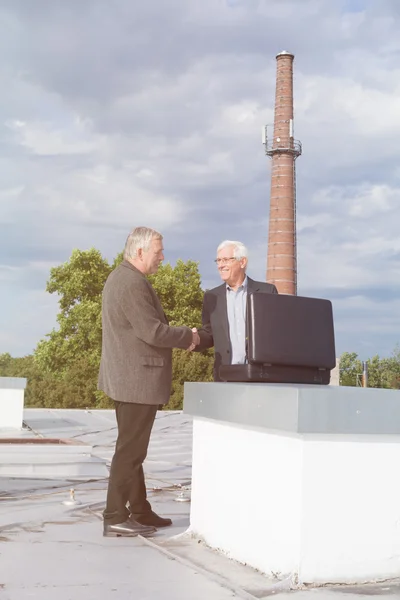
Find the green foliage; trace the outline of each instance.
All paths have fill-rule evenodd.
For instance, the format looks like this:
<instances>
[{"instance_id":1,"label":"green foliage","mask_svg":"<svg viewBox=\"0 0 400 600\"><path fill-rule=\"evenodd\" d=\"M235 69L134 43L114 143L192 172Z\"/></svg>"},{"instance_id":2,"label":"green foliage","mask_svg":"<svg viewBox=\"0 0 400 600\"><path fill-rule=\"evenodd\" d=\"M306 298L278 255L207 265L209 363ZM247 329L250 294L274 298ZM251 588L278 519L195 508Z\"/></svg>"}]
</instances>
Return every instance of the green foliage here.
<instances>
[{"instance_id":1,"label":"green foliage","mask_svg":"<svg viewBox=\"0 0 400 600\"><path fill-rule=\"evenodd\" d=\"M392 376L390 388L394 389L400 389L400 348L397 344L394 350L393 350L391 359L392 361Z\"/></svg>"},{"instance_id":2,"label":"green foliage","mask_svg":"<svg viewBox=\"0 0 400 600\"><path fill-rule=\"evenodd\" d=\"M35 359L43 371L51 372L61 380L80 357L84 357L86 363L92 370L98 368L101 350L101 294L106 280L112 269L108 263L101 255L99 251L93 248L87 251L74 250L69 261L51 270L49 280L46 288L49 293L58 293L59 299L60 311L57 317L58 329L53 329L46 340L39 342L35 352Z\"/></svg>"},{"instance_id":3,"label":"green foliage","mask_svg":"<svg viewBox=\"0 0 400 600\"><path fill-rule=\"evenodd\" d=\"M25 393L25 405L37 407L44 406L44 398L47 402L58 386L59 381L53 381L53 376L45 374L41 372L32 355L19 358L13 358L8 354L4 354L0 356L0 376L5 377L23 377L27 379L27 387ZM49 399L47 396L49 393Z\"/></svg>"},{"instance_id":4,"label":"green foliage","mask_svg":"<svg viewBox=\"0 0 400 600\"><path fill-rule=\"evenodd\" d=\"M101 354L101 294L109 273L122 262L122 253L118 254L111 266L95 248L86 251L74 250L69 260L60 266L51 269L46 291L58 294L60 310L57 319L57 327L39 342L33 356L14 359L8 354L0 355L0 375L27 377L26 405L39 407L98 408L112 408L112 401L103 393L97 390L97 380ZM169 264L160 267L157 273L149 278L159 297L171 326L185 325L200 327L203 295L197 262L179 260L174 268ZM184 381L212 380L213 352L201 354L175 350L173 354L173 387L168 408L182 408L183 394Z\"/></svg>"},{"instance_id":5,"label":"green foliage","mask_svg":"<svg viewBox=\"0 0 400 600\"><path fill-rule=\"evenodd\" d=\"M116 257L112 265L112 270L114 270L123 260L123 252L120 252Z\"/></svg>"},{"instance_id":6,"label":"green foliage","mask_svg":"<svg viewBox=\"0 0 400 600\"><path fill-rule=\"evenodd\" d=\"M179 326L186 325L192 327L200 327L203 297L204 293L201 288L201 281L197 263L190 260L185 263L179 259L174 268L169 264L161 265L156 273L149 278L160 300L170 325ZM213 359L213 352L208 352L203 354L184 351L176 349L173 352L172 370L173 374L172 390L170 400L166 408L177 410L182 408L183 403L184 381L212 381Z\"/></svg>"},{"instance_id":7,"label":"green foliage","mask_svg":"<svg viewBox=\"0 0 400 600\"><path fill-rule=\"evenodd\" d=\"M173 375L172 390L170 400L166 408L173 410L182 410L183 402L184 382L209 381L213 381L213 351L207 351L203 353L193 352L189 352L176 349L173 352Z\"/></svg>"},{"instance_id":8,"label":"green foliage","mask_svg":"<svg viewBox=\"0 0 400 600\"><path fill-rule=\"evenodd\" d=\"M14 358L8 353L0 355L0 376L26 377L28 381L25 397L27 406L41 407L90 408L108 408L113 406L112 401L103 393L97 390L97 381L101 352L101 295L106 280L111 271L122 262L123 256L120 252L110 266L98 250L92 248L86 251L74 250L69 260L60 266L51 269L46 289L50 293L58 293L60 310L57 319L57 327L39 342L33 356ZM171 326L200 326L203 295L197 262L179 260L174 267L169 264L161 266L156 274L149 278L159 297ZM173 350L173 380L170 401L166 408L182 409L184 381L213 381L213 349L203 353L190 353L180 350ZM381 358L377 355L368 360L369 386L376 387L400 389L400 349L398 345L389 358ZM356 353L344 352L340 359L340 385L351 386L361 385L362 363Z\"/></svg>"},{"instance_id":9,"label":"green foliage","mask_svg":"<svg viewBox=\"0 0 400 600\"><path fill-rule=\"evenodd\" d=\"M43 379L42 375L36 364L32 355L17 358L13 358L10 354L7 353L0 355L0 377L20 377L27 378L27 387L25 393L25 406L34 406L35 399L38 395L38 390Z\"/></svg>"},{"instance_id":10,"label":"green foliage","mask_svg":"<svg viewBox=\"0 0 400 600\"><path fill-rule=\"evenodd\" d=\"M15 377L17 375L12 375L8 372L12 369L11 365L13 361L17 360L18 359L13 359L11 355L8 353L2 353L4 354L0 354L0 377L10 377L14 376Z\"/></svg>"},{"instance_id":11,"label":"green foliage","mask_svg":"<svg viewBox=\"0 0 400 600\"><path fill-rule=\"evenodd\" d=\"M71 257L67 262L50 270L50 278L45 289L50 293L57 293L60 297L59 303L61 312L64 316L68 315L73 307L87 300L92 300L100 296L107 278L112 269L108 263L94 247L86 251L73 250Z\"/></svg>"},{"instance_id":12,"label":"green foliage","mask_svg":"<svg viewBox=\"0 0 400 600\"><path fill-rule=\"evenodd\" d=\"M51 269L46 289L50 293L58 293L60 310L57 319L57 327L39 342L33 356L14 358L8 353L0 355L0 376L17 377L26 377L28 381L25 397L26 405L35 407L102 408L112 407L112 401L103 393L97 390L97 381L101 352L101 299L103 287L110 272L121 263L123 256L119 253L111 266L98 250L92 248L86 251L74 250L69 260L60 266ZM203 294L197 262L178 260L174 267L169 264L161 266L156 274L149 277L160 299L171 326L186 325L200 327ZM173 380L170 401L166 408L182 409L184 381L213 381L213 349L203 353L190 353L180 350L173 350ZM377 355L368 360L369 386L374 387L400 389L400 349L398 345L389 358L381 358ZM340 359L340 385L355 386L361 383L362 363L356 353L344 352Z\"/></svg>"},{"instance_id":13,"label":"green foliage","mask_svg":"<svg viewBox=\"0 0 400 600\"><path fill-rule=\"evenodd\" d=\"M351 353L345 352L340 356L339 371L339 377L340 385L345 386L356 386L357 384L358 377L360 377L362 373L362 364L358 357L357 353Z\"/></svg>"},{"instance_id":14,"label":"green foliage","mask_svg":"<svg viewBox=\"0 0 400 600\"><path fill-rule=\"evenodd\" d=\"M100 392L93 394L93 386L97 379L97 369L87 363L84 357L76 360L69 370L62 376L58 373L53 373L41 369L38 363L32 355L20 358L13 358L8 354L2 354L0 358L0 376L7 377L22 377L27 378L27 387L25 393L25 406L40 408L44 407L49 408L109 408L113 406L110 400Z\"/></svg>"},{"instance_id":15,"label":"green foliage","mask_svg":"<svg viewBox=\"0 0 400 600\"><path fill-rule=\"evenodd\" d=\"M368 370L368 387L377 388L396 389L400 389L400 350L397 345L390 358L381 358L377 355L367 360ZM340 385L349 386L361 385L362 363L357 354L344 352L340 358Z\"/></svg>"},{"instance_id":16,"label":"green foliage","mask_svg":"<svg viewBox=\"0 0 400 600\"><path fill-rule=\"evenodd\" d=\"M390 385L392 377L392 368L391 359L381 359L377 354L367 361L368 367L368 386L375 388L390 388Z\"/></svg>"},{"instance_id":17,"label":"green foliage","mask_svg":"<svg viewBox=\"0 0 400 600\"><path fill-rule=\"evenodd\" d=\"M171 326L178 326L187 325L191 327L201 327L201 314L203 298L203 292L201 288L201 283L200 274L198 270L198 263L190 260L185 263L181 260L178 260L174 268L169 264L161 265L156 274L148 277L159 297L165 313L169 321Z\"/></svg>"}]
</instances>

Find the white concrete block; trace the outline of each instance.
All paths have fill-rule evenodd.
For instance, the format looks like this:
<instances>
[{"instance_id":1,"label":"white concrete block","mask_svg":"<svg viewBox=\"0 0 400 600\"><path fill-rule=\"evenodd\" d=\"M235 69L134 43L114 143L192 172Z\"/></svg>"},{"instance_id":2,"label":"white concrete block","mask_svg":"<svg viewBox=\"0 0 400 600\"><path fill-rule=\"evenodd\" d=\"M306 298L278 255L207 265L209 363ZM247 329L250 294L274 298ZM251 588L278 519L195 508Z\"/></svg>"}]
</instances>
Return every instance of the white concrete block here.
<instances>
[{"instance_id":1,"label":"white concrete block","mask_svg":"<svg viewBox=\"0 0 400 600\"><path fill-rule=\"evenodd\" d=\"M269 574L274 573L286 574L297 572L300 549L302 493L301 481L302 475L302 453L301 442L297 439L265 434L265 432L241 428L237 426L194 418L193 426L193 448L191 514L190 527L192 531L202 537L210 547L219 549L232 558Z\"/></svg>"},{"instance_id":2,"label":"white concrete block","mask_svg":"<svg viewBox=\"0 0 400 600\"><path fill-rule=\"evenodd\" d=\"M0 377L0 429L22 429L23 420L24 398L24 393L26 385L26 379L22 378L12 378Z\"/></svg>"},{"instance_id":3,"label":"white concrete block","mask_svg":"<svg viewBox=\"0 0 400 600\"><path fill-rule=\"evenodd\" d=\"M341 438L316 440L308 439L303 440L302 505L302 538L299 565L299 579L303 582L325 583L329 581L351 583L396 578L400 576L400 480L397 473L400 462L400 436L370 436L364 439L341 436Z\"/></svg>"},{"instance_id":4,"label":"white concrete block","mask_svg":"<svg viewBox=\"0 0 400 600\"><path fill-rule=\"evenodd\" d=\"M308 584L361 583L400 577L400 480L397 475L400 462L400 391L322 386L276 386L221 384L188 384L185 388L185 412L193 415L193 445L191 530L213 548L221 550L232 558L279 578L291 577L296 582Z\"/></svg>"}]
</instances>

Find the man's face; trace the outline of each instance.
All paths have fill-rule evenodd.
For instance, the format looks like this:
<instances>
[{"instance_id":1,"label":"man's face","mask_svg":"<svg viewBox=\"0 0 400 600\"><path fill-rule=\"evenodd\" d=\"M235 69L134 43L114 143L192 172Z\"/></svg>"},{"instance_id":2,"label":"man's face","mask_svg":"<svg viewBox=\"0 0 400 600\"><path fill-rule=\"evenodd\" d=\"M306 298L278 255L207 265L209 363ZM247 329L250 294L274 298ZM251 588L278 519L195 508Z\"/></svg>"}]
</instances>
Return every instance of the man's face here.
<instances>
[{"instance_id":1,"label":"man's face","mask_svg":"<svg viewBox=\"0 0 400 600\"><path fill-rule=\"evenodd\" d=\"M222 280L230 285L235 284L243 278L247 261L246 257L238 260L233 257L234 250L234 246L227 246L219 251L217 254L217 266Z\"/></svg>"},{"instance_id":2,"label":"man's face","mask_svg":"<svg viewBox=\"0 0 400 600\"><path fill-rule=\"evenodd\" d=\"M143 272L147 275L156 273L160 265L164 258L163 249L164 251L162 240L153 238L150 244L149 250L147 251L140 250L140 254L143 265Z\"/></svg>"}]
</instances>

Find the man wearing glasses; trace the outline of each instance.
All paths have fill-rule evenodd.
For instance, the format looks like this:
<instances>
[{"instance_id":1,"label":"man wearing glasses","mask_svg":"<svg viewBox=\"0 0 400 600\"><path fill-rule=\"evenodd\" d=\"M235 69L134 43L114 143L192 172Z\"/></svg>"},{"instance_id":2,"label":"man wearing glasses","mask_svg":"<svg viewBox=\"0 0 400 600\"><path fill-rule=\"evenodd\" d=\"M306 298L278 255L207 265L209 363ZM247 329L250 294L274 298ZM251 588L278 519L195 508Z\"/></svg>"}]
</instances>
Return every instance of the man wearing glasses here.
<instances>
[{"instance_id":1,"label":"man wearing glasses","mask_svg":"<svg viewBox=\"0 0 400 600\"><path fill-rule=\"evenodd\" d=\"M278 293L276 287L272 284L252 280L246 273L248 261L248 252L246 248L241 242L227 240L218 245L216 262L223 284L205 292L203 303L202 320L202 327L199 331L200 343L194 351L201 351L207 348L214 347L215 351L214 372L214 381L219 381L219 365L236 364L246 364L246 309L247 293L255 291L261 291L267 293Z\"/></svg>"}]
</instances>

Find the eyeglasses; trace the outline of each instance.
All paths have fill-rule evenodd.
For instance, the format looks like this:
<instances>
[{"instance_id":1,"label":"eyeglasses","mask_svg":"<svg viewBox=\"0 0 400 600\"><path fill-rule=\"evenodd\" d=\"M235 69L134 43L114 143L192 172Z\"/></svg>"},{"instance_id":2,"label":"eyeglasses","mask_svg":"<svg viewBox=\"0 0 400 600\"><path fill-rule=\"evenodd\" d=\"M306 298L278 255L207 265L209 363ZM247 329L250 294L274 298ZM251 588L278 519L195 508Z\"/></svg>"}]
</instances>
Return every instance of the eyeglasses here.
<instances>
[{"instance_id":1,"label":"eyeglasses","mask_svg":"<svg viewBox=\"0 0 400 600\"><path fill-rule=\"evenodd\" d=\"M218 265L222 264L223 265L230 263L231 261L238 260L234 257L229 257L231 258L218 258L213 261Z\"/></svg>"}]
</instances>

